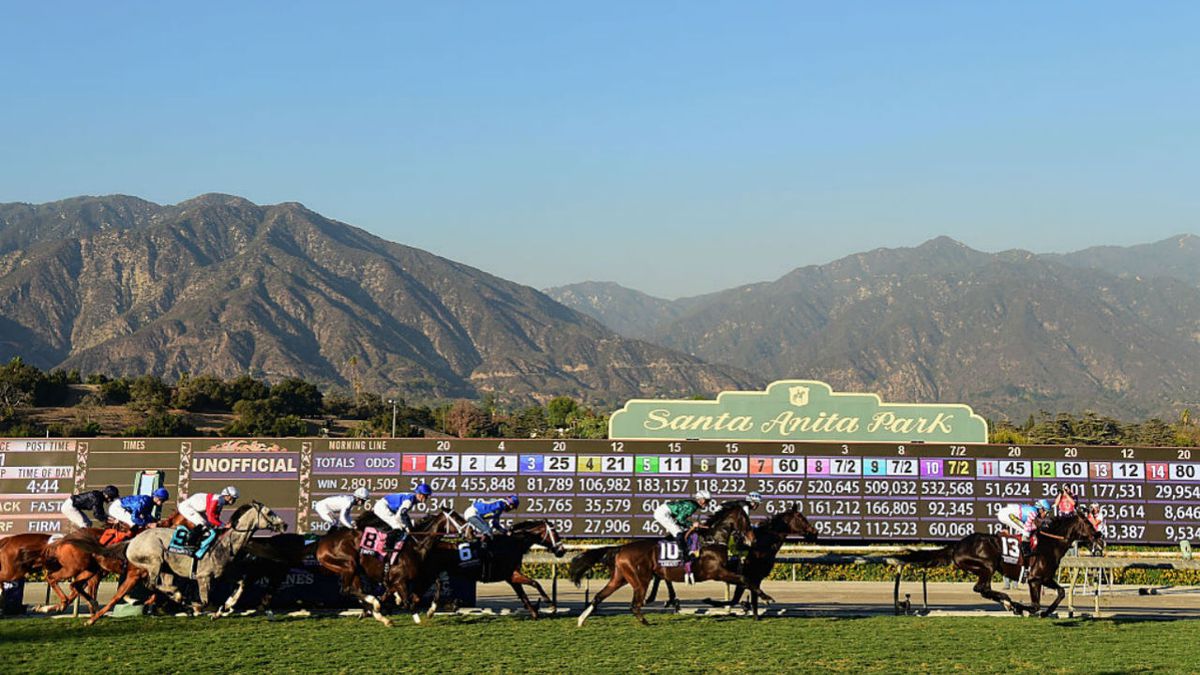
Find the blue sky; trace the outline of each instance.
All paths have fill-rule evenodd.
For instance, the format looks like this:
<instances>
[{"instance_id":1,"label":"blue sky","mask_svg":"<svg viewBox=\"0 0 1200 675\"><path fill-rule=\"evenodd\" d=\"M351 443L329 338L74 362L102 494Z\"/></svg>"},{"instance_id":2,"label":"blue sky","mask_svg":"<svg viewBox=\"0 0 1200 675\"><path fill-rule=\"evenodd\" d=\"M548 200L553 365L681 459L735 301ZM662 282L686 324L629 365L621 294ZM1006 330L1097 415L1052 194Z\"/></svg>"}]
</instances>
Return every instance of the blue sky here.
<instances>
[{"instance_id":1,"label":"blue sky","mask_svg":"<svg viewBox=\"0 0 1200 675\"><path fill-rule=\"evenodd\" d=\"M775 278L793 268L880 246L914 245L942 233L984 250L1064 251L1102 243L1132 244L1200 230L1200 4L1167 2L547 3L62 3L3 3L0 18L0 201L43 202L81 194L127 193L170 204L204 192L232 192L264 204L292 200L380 235L538 287L592 279L614 281L668 298Z\"/></svg>"}]
</instances>

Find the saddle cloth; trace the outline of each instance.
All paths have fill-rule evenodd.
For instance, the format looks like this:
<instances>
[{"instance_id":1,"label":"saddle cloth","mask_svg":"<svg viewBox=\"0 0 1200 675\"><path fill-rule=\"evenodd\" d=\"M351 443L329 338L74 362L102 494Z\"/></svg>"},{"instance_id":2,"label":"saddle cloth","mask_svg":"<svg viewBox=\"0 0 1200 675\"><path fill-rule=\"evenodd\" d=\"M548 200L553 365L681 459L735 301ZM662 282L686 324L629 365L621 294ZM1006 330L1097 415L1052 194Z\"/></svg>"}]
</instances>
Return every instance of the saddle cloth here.
<instances>
[{"instance_id":1,"label":"saddle cloth","mask_svg":"<svg viewBox=\"0 0 1200 675\"><path fill-rule=\"evenodd\" d=\"M184 525L178 525L173 532L168 544L168 551L173 553L186 555L196 559L202 558L207 552L217 537L217 531L213 529L208 530L201 541L194 545L192 544L190 529Z\"/></svg>"},{"instance_id":2,"label":"saddle cloth","mask_svg":"<svg viewBox=\"0 0 1200 675\"><path fill-rule=\"evenodd\" d=\"M687 560L687 555L682 555L677 542L672 538L659 540L657 550L657 563L662 567L675 567L684 564ZM694 553L699 550L699 536L694 533L689 535L687 541L689 550Z\"/></svg>"}]
</instances>

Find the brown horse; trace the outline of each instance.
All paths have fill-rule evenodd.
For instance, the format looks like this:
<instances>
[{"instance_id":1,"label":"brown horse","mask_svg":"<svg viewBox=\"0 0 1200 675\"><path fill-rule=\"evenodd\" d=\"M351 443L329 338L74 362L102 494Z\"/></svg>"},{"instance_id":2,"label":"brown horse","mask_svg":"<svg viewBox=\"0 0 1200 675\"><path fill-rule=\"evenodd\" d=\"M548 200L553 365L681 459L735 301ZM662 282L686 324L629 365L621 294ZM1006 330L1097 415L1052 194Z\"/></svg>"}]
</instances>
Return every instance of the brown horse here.
<instances>
[{"instance_id":1,"label":"brown horse","mask_svg":"<svg viewBox=\"0 0 1200 675\"><path fill-rule=\"evenodd\" d=\"M451 542L438 542L426 558L415 586L419 590L426 588L443 574L478 582L508 582L534 619L538 618L538 607L531 603L523 587L527 585L537 590L541 598L553 606L553 602L540 584L520 571L523 558L533 545L539 544L560 557L567 551L554 528L547 519L515 523L509 533L498 533L492 537L487 549L485 561L476 560L471 563L464 563L460 546L469 545ZM431 617L436 612L442 589L438 581L433 600L428 612Z\"/></svg>"},{"instance_id":2,"label":"brown horse","mask_svg":"<svg viewBox=\"0 0 1200 675\"><path fill-rule=\"evenodd\" d=\"M82 597L89 605L91 613L100 608L95 599L96 592L101 578L105 573L121 573L125 566L118 561L95 555L75 545L82 538L98 545L104 530L96 528L81 528L46 546L43 566L46 573L46 581L59 600L59 604L37 607L38 612L56 612L64 610L76 597ZM58 583L71 579L69 586L71 592L69 596L63 593Z\"/></svg>"},{"instance_id":3,"label":"brown horse","mask_svg":"<svg viewBox=\"0 0 1200 675\"><path fill-rule=\"evenodd\" d=\"M118 559L92 553L95 545L110 547L132 538L145 528L127 526L122 523L112 522L105 528L80 528L46 547L44 565L47 582L60 601L57 605L40 606L37 611L46 613L62 611L77 597L83 597L94 614L98 608L95 598L100 579L107 574L123 574L127 568L126 563ZM70 579L70 595L64 595L58 583ZM173 520L168 519L158 522L159 527L167 526ZM86 546L80 545L80 541L89 542Z\"/></svg>"},{"instance_id":4,"label":"brown horse","mask_svg":"<svg viewBox=\"0 0 1200 675\"><path fill-rule=\"evenodd\" d=\"M1007 609L1020 616L1027 610L1031 615L1039 613L1042 587L1057 590L1057 598L1039 615L1046 617L1052 614L1065 595L1065 591L1055 580L1060 561L1075 541L1087 541L1094 544L1101 540L1101 535L1087 516L1087 509L1081 508L1074 513L1053 518L1038 529L1038 546L1029 558L1027 580L1032 604L1027 607L1015 601L1007 594L991 589L991 581L994 573L1002 569L1002 544L998 535L975 533L940 549L915 551L896 557L897 561L922 567L929 567L951 564L969 574L974 574L978 579L973 589L982 596L1000 603Z\"/></svg>"},{"instance_id":5,"label":"brown horse","mask_svg":"<svg viewBox=\"0 0 1200 675\"><path fill-rule=\"evenodd\" d=\"M0 582L11 582L23 580L29 574L43 567L45 550L51 535L36 533L27 533L9 536L0 540Z\"/></svg>"},{"instance_id":6,"label":"brown horse","mask_svg":"<svg viewBox=\"0 0 1200 675\"><path fill-rule=\"evenodd\" d=\"M684 580L684 566L663 567L656 558L661 539L649 539L630 542L623 545L591 549L575 557L570 566L570 577L578 586L586 573L597 563L603 562L613 575L608 584L595 595L592 601L580 616L577 623L580 627L602 601L627 583L633 587L631 610L641 623L648 624L641 611L651 579L658 577L668 581L680 582ZM727 542L702 547L698 560L693 566L692 572L696 581L715 580L737 585L743 585L757 591L757 583L753 584L744 577L727 569L728 557ZM734 534L750 545L754 544L755 536L751 529L749 517L742 508L729 509L727 518Z\"/></svg>"},{"instance_id":7,"label":"brown horse","mask_svg":"<svg viewBox=\"0 0 1200 675\"><path fill-rule=\"evenodd\" d=\"M459 530L462 519L451 511L444 510L439 513L427 516L415 524L395 563L387 565L378 556L361 553L359 545L360 529L336 528L317 541L315 556L322 568L340 577L342 592L357 599L364 606L364 616L368 614L389 627L392 622L382 614L382 602L373 595L363 591L363 578L383 586L385 599L394 596L404 607L414 607L416 600L408 586L419 572L420 564L433 546L442 536ZM382 521L369 512L358 519L358 527L382 525ZM413 614L414 621L420 622L419 615Z\"/></svg>"}]
</instances>

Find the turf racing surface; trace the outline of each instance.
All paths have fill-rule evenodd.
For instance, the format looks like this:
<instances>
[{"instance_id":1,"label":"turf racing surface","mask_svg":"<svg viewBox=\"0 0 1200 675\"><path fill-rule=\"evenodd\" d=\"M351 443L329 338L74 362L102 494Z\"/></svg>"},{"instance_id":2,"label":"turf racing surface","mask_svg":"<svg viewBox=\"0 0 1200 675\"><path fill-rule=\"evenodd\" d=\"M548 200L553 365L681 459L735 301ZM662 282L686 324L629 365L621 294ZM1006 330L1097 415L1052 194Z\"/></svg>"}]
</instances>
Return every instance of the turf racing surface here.
<instances>
[{"instance_id":1,"label":"turf racing surface","mask_svg":"<svg viewBox=\"0 0 1200 675\"><path fill-rule=\"evenodd\" d=\"M493 673L532 672L944 672L955 669L973 672L1195 672L1200 662L1200 620L1048 620L1010 618L910 617L826 618L772 617L756 623L744 617L652 616L652 626L638 626L629 614L594 617L580 630L572 616L539 620L508 616L440 616L420 626L404 621L389 629L371 621L352 618L153 618L110 619L89 630L81 620L30 618L0 620L0 670L7 673L24 672L434 672Z\"/></svg>"}]
</instances>

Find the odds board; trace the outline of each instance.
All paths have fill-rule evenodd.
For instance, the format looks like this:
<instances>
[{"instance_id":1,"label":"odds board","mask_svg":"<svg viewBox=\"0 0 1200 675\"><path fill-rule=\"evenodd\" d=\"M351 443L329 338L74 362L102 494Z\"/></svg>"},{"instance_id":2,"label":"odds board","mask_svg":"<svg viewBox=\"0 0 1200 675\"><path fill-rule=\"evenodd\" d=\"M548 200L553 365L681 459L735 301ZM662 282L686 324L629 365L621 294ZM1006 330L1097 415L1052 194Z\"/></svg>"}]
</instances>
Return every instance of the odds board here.
<instances>
[{"instance_id":1,"label":"odds board","mask_svg":"<svg viewBox=\"0 0 1200 675\"><path fill-rule=\"evenodd\" d=\"M238 484L244 496L264 501L300 530L319 533L324 527L311 511L314 501L365 486L375 497L428 483L435 492L426 509L453 508L461 512L476 498L518 494L523 502L516 518L548 518L568 537L611 538L659 536L651 515L658 504L706 489L718 500L740 498L755 490L765 497L756 517L768 516L798 504L827 542L904 542L956 540L974 531L993 532L1002 528L995 515L1005 505L1055 497L1065 484L1085 502L1099 504L1106 514L1107 540L1118 543L1166 544L1200 538L1200 450L1170 448L746 442L447 439L20 439L0 441L0 535L29 531L59 531L64 526L56 508L71 491L113 483L127 493L137 471L160 470L173 496Z\"/></svg>"}]
</instances>

